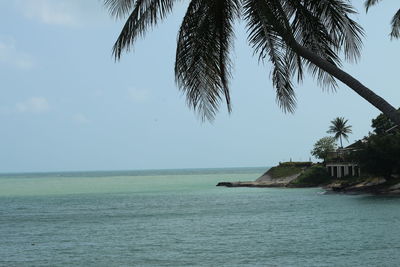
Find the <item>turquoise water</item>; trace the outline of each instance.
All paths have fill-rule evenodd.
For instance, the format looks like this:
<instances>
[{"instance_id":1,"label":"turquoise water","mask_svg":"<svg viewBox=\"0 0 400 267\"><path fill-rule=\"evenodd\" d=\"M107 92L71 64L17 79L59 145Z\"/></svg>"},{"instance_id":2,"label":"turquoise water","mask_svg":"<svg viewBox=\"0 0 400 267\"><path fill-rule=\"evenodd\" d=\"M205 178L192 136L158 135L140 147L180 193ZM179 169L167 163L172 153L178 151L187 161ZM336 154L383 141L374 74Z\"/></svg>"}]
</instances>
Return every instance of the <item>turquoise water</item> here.
<instances>
[{"instance_id":1,"label":"turquoise water","mask_svg":"<svg viewBox=\"0 0 400 267\"><path fill-rule=\"evenodd\" d=\"M0 266L398 266L400 261L400 198L368 196L329 195L322 194L322 189L282 189L228 188L214 187L218 181L253 180L266 169L249 168L240 169L120 172L68 173L5 175L0 176Z\"/></svg>"}]
</instances>

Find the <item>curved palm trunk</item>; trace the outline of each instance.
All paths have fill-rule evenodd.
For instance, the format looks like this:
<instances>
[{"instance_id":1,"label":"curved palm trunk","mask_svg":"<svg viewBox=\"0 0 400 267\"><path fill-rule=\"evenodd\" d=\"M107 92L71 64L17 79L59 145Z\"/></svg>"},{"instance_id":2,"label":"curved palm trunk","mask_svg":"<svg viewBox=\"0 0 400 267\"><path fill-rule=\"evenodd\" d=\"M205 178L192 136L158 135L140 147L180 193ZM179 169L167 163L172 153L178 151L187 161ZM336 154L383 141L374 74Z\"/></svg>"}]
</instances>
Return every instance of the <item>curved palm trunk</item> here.
<instances>
[{"instance_id":1,"label":"curved palm trunk","mask_svg":"<svg viewBox=\"0 0 400 267\"><path fill-rule=\"evenodd\" d=\"M394 107L381 97L376 94L352 76L341 69L322 58L293 40L289 42L294 50L301 56L333 76L348 86L352 89L358 94L378 109L389 118L396 124L400 127L400 114Z\"/></svg>"},{"instance_id":2,"label":"curved palm trunk","mask_svg":"<svg viewBox=\"0 0 400 267\"><path fill-rule=\"evenodd\" d=\"M281 5L279 3L277 7L284 21L284 27L283 27L277 23L273 23L277 31L282 37L285 42L299 55L333 76L351 88L358 94L378 109L397 125L400 126L400 113L394 107L381 97L365 86L359 81L349 74L313 52L307 48L299 44L291 32L291 28Z\"/></svg>"}]
</instances>

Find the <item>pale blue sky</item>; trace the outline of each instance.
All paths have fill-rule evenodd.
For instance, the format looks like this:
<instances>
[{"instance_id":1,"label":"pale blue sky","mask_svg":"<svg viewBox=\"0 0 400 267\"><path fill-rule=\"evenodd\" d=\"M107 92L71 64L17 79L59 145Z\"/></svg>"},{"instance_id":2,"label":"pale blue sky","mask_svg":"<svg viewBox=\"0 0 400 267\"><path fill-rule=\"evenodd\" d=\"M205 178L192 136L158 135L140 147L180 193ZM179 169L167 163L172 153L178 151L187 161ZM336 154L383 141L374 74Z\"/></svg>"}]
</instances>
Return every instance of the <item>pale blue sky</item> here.
<instances>
[{"instance_id":1,"label":"pale blue sky","mask_svg":"<svg viewBox=\"0 0 400 267\"><path fill-rule=\"evenodd\" d=\"M308 160L312 147L316 140L324 136L332 119L340 115L348 118L354 133L349 137L351 141L361 138L371 130L369 121L380 113L364 100L341 83L338 93L323 92L310 77L301 85L297 86L298 108L294 114L284 114L275 103L275 96L269 76L270 67L259 65L247 44L244 30L239 25L233 56L235 68L232 84L233 113L229 116L224 105L213 123L202 123L186 105L184 96L179 92L174 83L173 66L177 30L186 6L182 3L168 19L136 44L135 51L124 55L120 63L114 63L111 54L112 45L123 23L112 19L99 0L16 0L12 1L0 1L0 125L0 172L144 169L270 166L284 160ZM390 41L389 36L391 15L398 9L398 1L384 1L366 15L360 1L354 1L360 13L356 18L364 26L366 33L361 61L354 65L346 64L344 68L395 106L400 106L400 91L398 86L400 41Z\"/></svg>"}]
</instances>

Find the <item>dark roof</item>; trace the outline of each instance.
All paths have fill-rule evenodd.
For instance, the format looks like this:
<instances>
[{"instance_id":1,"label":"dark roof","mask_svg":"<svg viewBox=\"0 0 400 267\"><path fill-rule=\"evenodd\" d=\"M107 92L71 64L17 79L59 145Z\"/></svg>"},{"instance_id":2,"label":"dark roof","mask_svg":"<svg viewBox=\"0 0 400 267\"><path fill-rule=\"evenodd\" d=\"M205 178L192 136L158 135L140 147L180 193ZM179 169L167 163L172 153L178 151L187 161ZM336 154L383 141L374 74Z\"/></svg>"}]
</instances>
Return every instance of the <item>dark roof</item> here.
<instances>
[{"instance_id":1,"label":"dark roof","mask_svg":"<svg viewBox=\"0 0 400 267\"><path fill-rule=\"evenodd\" d=\"M398 125L396 125L392 127L385 131L387 133L389 133L395 130L399 130L400 130L400 129L398 129Z\"/></svg>"},{"instance_id":2,"label":"dark roof","mask_svg":"<svg viewBox=\"0 0 400 267\"><path fill-rule=\"evenodd\" d=\"M364 139L360 140L359 140L354 143L349 145L350 146L345 147L344 150L346 150L357 149L361 147L362 145L366 140Z\"/></svg>"}]
</instances>

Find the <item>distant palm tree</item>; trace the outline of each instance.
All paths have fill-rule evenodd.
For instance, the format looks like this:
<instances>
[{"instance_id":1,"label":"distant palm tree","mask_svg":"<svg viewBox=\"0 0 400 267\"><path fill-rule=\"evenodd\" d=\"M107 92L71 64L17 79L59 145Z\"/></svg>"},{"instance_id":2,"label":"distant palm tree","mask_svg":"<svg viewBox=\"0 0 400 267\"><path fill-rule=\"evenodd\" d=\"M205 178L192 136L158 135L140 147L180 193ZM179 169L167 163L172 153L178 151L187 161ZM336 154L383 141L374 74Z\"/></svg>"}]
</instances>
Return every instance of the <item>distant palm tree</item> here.
<instances>
[{"instance_id":1,"label":"distant palm tree","mask_svg":"<svg viewBox=\"0 0 400 267\"><path fill-rule=\"evenodd\" d=\"M343 148L342 139L342 137L346 139L348 142L348 134L351 134L352 132L351 127L353 126L347 125L348 120L346 120L342 117L338 117L331 121L332 124L327 132L328 133L333 133L336 140L340 139L341 148Z\"/></svg>"},{"instance_id":2,"label":"distant palm tree","mask_svg":"<svg viewBox=\"0 0 400 267\"><path fill-rule=\"evenodd\" d=\"M400 126L400 115L395 108L356 79L341 69L340 55L343 54L346 60L355 61L359 58L362 44L363 31L360 25L349 17L356 12L347 0L192 0L188 1L170 0L103 0L112 15L118 18L127 16L127 20L113 48L115 59L120 59L122 52L129 50L138 38L144 36L147 30L153 27L171 12L175 4L187 3L188 7L179 31L175 65L175 75L178 86L185 93L189 106L198 111L203 119L213 120L221 102L224 97L230 112L231 108L229 80L231 76L231 65L230 52L233 46L234 34L234 25L239 18L245 21L248 34L248 41L261 61L269 61L272 65L271 76L276 92L277 102L284 111L293 112L296 105L296 100L293 83L293 79L301 82L307 68L320 85L336 90L338 80L344 83Z\"/></svg>"},{"instance_id":3,"label":"distant palm tree","mask_svg":"<svg viewBox=\"0 0 400 267\"><path fill-rule=\"evenodd\" d=\"M392 29L390 34L391 38L400 38L400 8L395 14L392 19L391 24L392 25ZM369 8L374 5L381 1L382 0L368 0L365 2L365 6L368 13Z\"/></svg>"}]
</instances>

